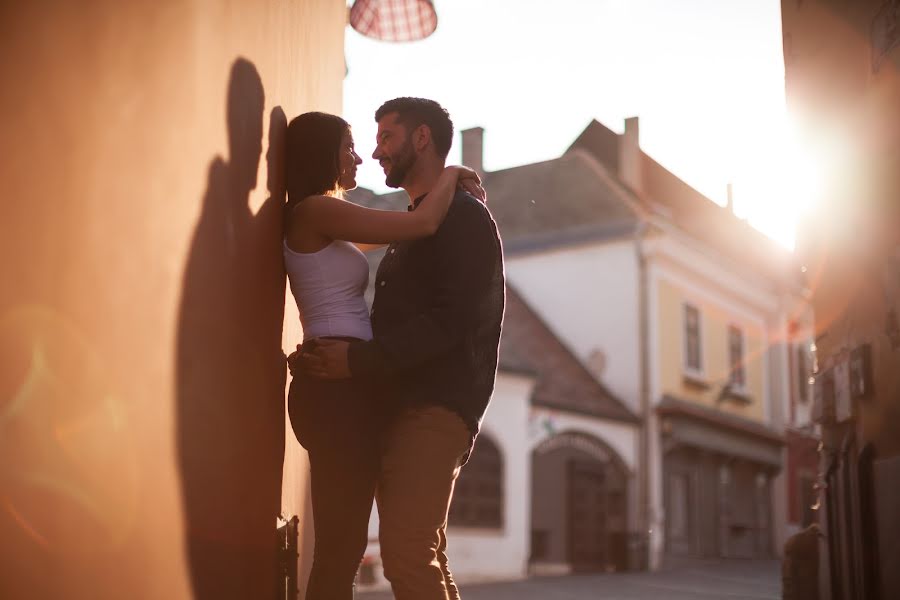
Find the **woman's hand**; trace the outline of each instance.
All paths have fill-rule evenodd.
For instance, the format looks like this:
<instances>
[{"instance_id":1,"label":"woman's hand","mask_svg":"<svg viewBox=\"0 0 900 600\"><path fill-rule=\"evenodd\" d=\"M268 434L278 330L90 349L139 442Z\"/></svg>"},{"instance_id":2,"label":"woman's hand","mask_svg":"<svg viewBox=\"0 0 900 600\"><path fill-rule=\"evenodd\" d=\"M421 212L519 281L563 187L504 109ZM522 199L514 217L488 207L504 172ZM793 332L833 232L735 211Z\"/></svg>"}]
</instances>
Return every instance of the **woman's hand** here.
<instances>
[{"instance_id":1,"label":"woman's hand","mask_svg":"<svg viewBox=\"0 0 900 600\"><path fill-rule=\"evenodd\" d=\"M449 167L456 171L457 177L457 187L473 196L482 202L486 204L486 192L482 186L480 177L476 171L468 167L460 165L460 166Z\"/></svg>"}]
</instances>

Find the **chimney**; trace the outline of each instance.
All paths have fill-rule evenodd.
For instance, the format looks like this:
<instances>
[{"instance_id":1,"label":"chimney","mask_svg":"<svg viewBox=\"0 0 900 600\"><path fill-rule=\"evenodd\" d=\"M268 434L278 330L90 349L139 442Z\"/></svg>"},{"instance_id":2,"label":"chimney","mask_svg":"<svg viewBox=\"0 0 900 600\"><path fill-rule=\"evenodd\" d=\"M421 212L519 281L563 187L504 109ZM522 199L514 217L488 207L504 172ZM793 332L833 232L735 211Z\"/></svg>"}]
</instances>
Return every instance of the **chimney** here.
<instances>
[{"instance_id":1,"label":"chimney","mask_svg":"<svg viewBox=\"0 0 900 600\"><path fill-rule=\"evenodd\" d=\"M476 171L482 179L484 178L483 155L483 146L484 128L480 127L474 127L462 131L462 163Z\"/></svg>"},{"instance_id":2,"label":"chimney","mask_svg":"<svg viewBox=\"0 0 900 600\"><path fill-rule=\"evenodd\" d=\"M642 164L639 140L639 117L625 118L625 129L619 140L618 148L619 154L619 178L634 191L640 193L642 189Z\"/></svg>"},{"instance_id":3,"label":"chimney","mask_svg":"<svg viewBox=\"0 0 900 600\"><path fill-rule=\"evenodd\" d=\"M734 215L734 209L733 188L733 184L729 182L726 188L726 196L727 200L726 207L727 211L733 215Z\"/></svg>"}]
</instances>

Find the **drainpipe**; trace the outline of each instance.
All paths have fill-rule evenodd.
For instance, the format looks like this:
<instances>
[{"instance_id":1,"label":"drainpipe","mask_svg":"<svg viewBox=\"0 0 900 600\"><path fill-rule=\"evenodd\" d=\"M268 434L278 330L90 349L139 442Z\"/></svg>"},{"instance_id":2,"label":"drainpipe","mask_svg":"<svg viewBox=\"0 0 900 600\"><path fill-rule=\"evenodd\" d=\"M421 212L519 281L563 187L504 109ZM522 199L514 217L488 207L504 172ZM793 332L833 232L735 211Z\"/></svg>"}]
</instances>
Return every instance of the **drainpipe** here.
<instances>
[{"instance_id":1,"label":"drainpipe","mask_svg":"<svg viewBox=\"0 0 900 600\"><path fill-rule=\"evenodd\" d=\"M651 505L651 488L652 482L650 469L651 443L649 427L651 418L650 407L650 396L649 335L649 289L644 240L648 227L647 221L642 218L638 223L634 231L636 256L638 263L639 276L638 280L639 312L640 386L640 412L642 420L638 454L641 477L639 489L639 522L641 529L641 537L639 541L643 549L647 569L653 565L652 556L651 531L653 511Z\"/></svg>"},{"instance_id":2,"label":"drainpipe","mask_svg":"<svg viewBox=\"0 0 900 600\"><path fill-rule=\"evenodd\" d=\"M635 208L639 219L634 231L635 249L639 272L638 286L640 375L640 413L642 420L639 437L638 451L639 485L639 524L642 529L640 538L637 542L643 551L645 567L652 568L657 566L653 556L651 528L655 523L652 488L653 480L651 471L654 433L651 429L653 422L651 406L649 306L649 291L646 254L644 239L650 226L648 214L638 201ZM643 156L640 145L638 116L625 119L624 132L618 138L619 165L618 178L628 186L638 200L643 194L644 187L643 166Z\"/></svg>"}]
</instances>

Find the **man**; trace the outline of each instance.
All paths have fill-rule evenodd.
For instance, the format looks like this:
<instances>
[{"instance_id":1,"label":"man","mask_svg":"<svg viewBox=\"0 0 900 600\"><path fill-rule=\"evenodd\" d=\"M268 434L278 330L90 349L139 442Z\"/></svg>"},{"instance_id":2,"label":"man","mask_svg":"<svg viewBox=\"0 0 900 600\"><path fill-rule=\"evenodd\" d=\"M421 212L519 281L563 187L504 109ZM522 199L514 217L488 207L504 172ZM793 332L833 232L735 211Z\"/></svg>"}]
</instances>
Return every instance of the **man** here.
<instances>
[{"instance_id":1,"label":"man","mask_svg":"<svg viewBox=\"0 0 900 600\"><path fill-rule=\"evenodd\" d=\"M447 516L455 480L469 455L494 386L500 333L505 299L502 248L496 225L483 203L461 190L453 199L444 223L431 238L391 244L378 270L372 314L374 340L366 342L321 341L315 353L302 358L309 373L322 377L361 377L387 381L386 410L391 411L385 431L377 493L383 570L398 600L459 599L459 593L448 567L446 534ZM448 114L437 102L418 98L399 98L387 102L376 111L377 145L372 156L383 166L388 186L403 188L410 196L410 211L428 200L427 195L443 169L452 142L453 126Z\"/></svg>"}]
</instances>

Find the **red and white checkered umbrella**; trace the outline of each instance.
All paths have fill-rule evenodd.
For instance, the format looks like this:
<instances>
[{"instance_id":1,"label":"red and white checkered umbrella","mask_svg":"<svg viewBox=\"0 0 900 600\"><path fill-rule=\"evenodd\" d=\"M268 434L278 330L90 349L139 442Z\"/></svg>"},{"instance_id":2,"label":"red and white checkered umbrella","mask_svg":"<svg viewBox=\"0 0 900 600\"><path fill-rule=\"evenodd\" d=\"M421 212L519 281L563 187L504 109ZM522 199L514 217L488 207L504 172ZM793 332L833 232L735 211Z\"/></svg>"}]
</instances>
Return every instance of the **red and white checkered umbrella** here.
<instances>
[{"instance_id":1,"label":"red and white checkered umbrella","mask_svg":"<svg viewBox=\"0 0 900 600\"><path fill-rule=\"evenodd\" d=\"M361 34L380 40L401 42L424 39L435 31L437 24L437 17L432 0L355 0L350 10L350 25Z\"/></svg>"}]
</instances>

